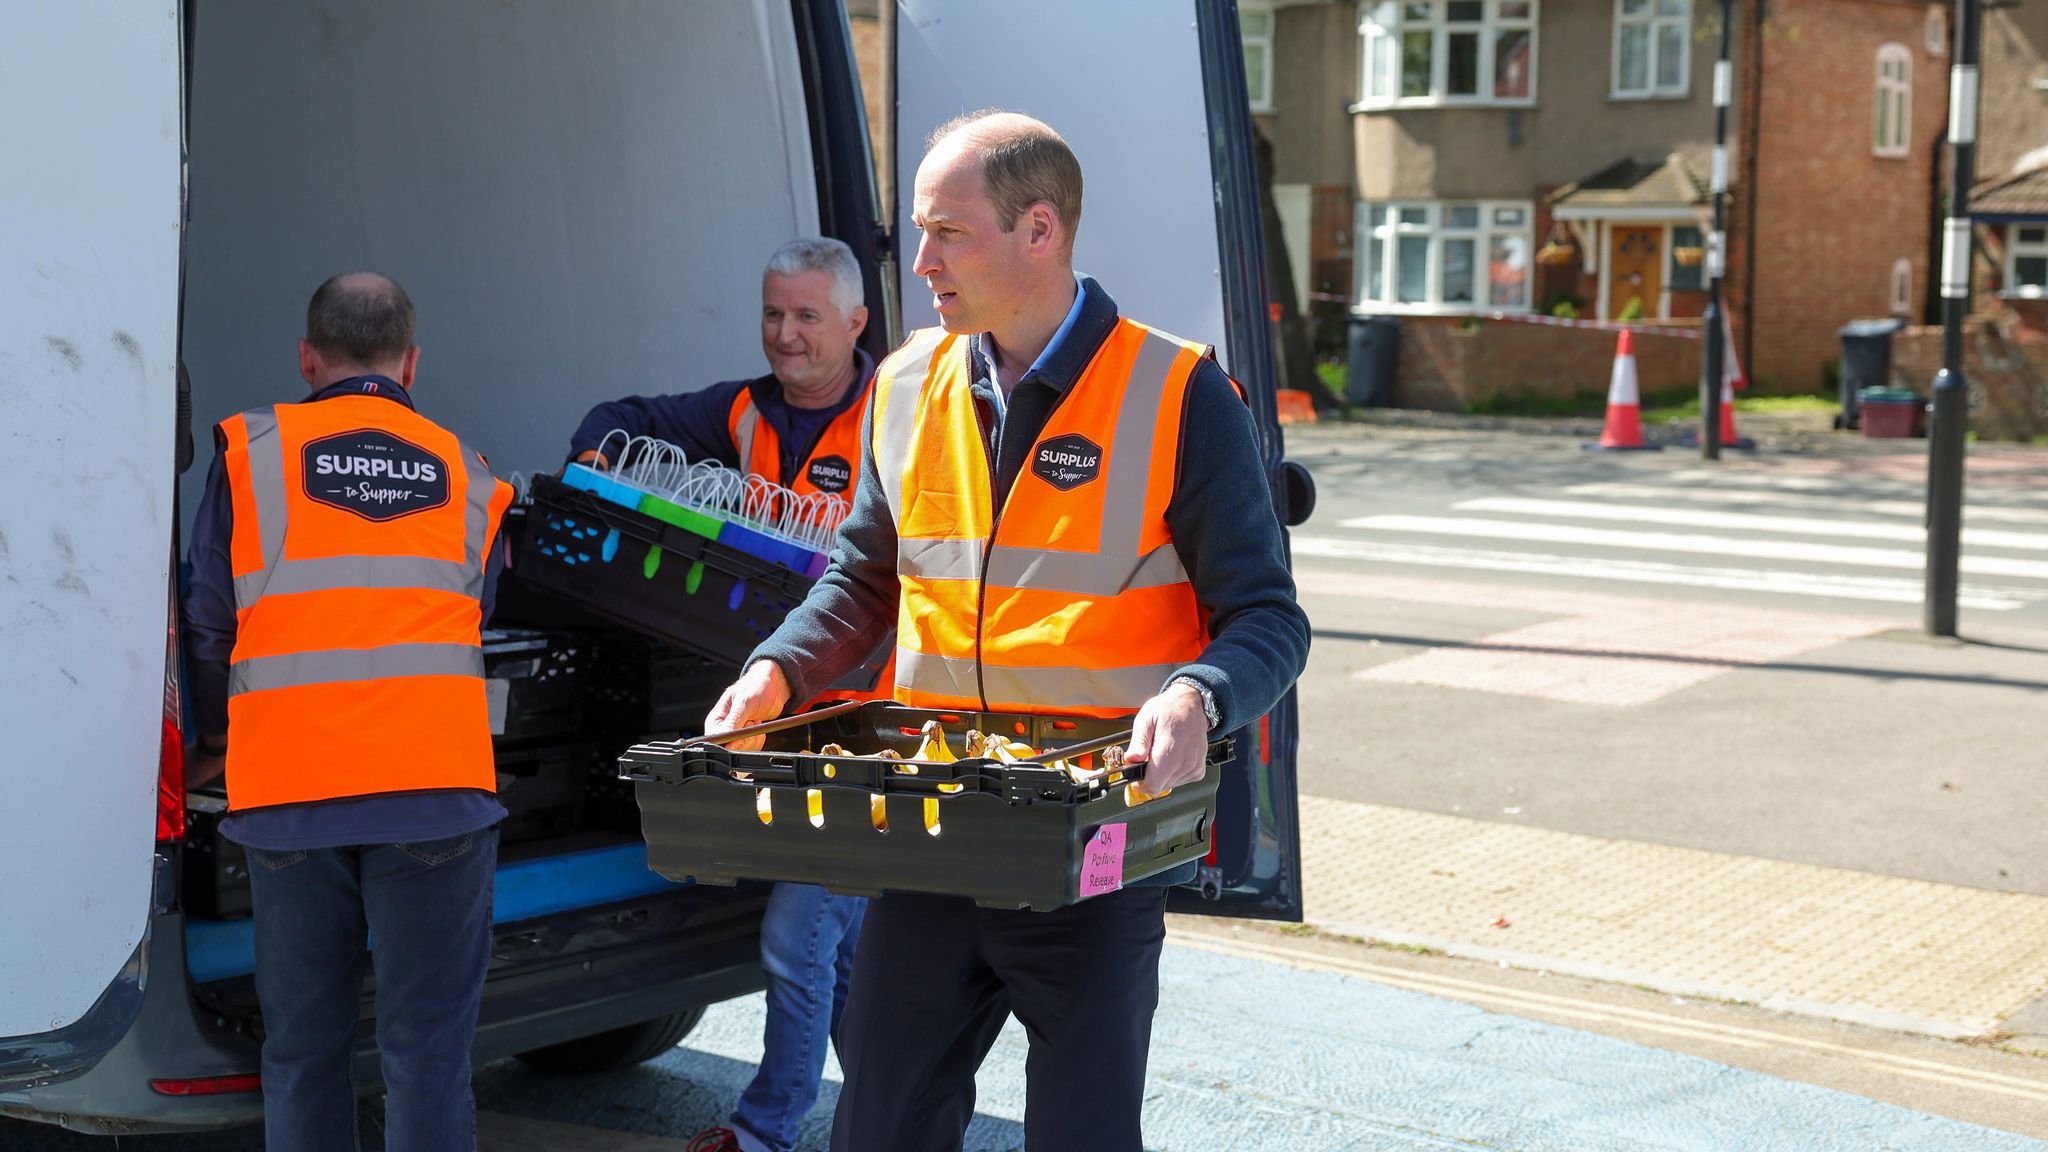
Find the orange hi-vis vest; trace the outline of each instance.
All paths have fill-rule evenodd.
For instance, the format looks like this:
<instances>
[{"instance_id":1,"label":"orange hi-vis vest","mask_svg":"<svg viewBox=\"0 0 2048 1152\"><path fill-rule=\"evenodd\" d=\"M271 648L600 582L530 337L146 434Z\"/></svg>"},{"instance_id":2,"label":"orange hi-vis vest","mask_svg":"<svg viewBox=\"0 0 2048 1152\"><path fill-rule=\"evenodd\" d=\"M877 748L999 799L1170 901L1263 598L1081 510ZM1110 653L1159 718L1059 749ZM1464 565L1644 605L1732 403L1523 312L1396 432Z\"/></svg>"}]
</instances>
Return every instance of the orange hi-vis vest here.
<instances>
[{"instance_id":1,"label":"orange hi-vis vest","mask_svg":"<svg viewBox=\"0 0 2048 1152\"><path fill-rule=\"evenodd\" d=\"M480 455L404 404L365 394L246 411L220 424L232 510L230 552L238 630L230 660L227 783L231 810L381 794L458 789L496 791L480 632L486 562L513 490L493 476Z\"/></svg>"},{"instance_id":2,"label":"orange hi-vis vest","mask_svg":"<svg viewBox=\"0 0 2048 1152\"><path fill-rule=\"evenodd\" d=\"M865 404L856 401L829 422L819 435L799 473L784 485L801 495L821 492L837 494L850 500L857 482ZM773 426L761 417L748 388L741 388L728 414L728 429L745 472L783 483L779 436ZM872 690L830 689L820 693L807 703L806 708L842 700L890 700L894 666L893 657L880 671Z\"/></svg>"},{"instance_id":3,"label":"orange hi-vis vest","mask_svg":"<svg viewBox=\"0 0 2048 1152\"><path fill-rule=\"evenodd\" d=\"M743 471L783 484L801 496L821 492L849 497L856 483L865 405L856 401L832 419L820 433L795 477L782 476L781 447L778 433L753 404L750 388L742 387L728 412L728 429Z\"/></svg>"},{"instance_id":4,"label":"orange hi-vis vest","mask_svg":"<svg viewBox=\"0 0 2048 1152\"><path fill-rule=\"evenodd\" d=\"M1164 518L1178 475L1183 409L1192 372L1211 351L1123 318L1051 414L1001 509L994 506L992 469L971 394L970 340L934 329L915 332L877 373L872 446L897 530L900 591L895 699L911 706L1105 717L1130 715L1161 690L1174 671L1199 657L1210 637Z\"/></svg>"}]
</instances>

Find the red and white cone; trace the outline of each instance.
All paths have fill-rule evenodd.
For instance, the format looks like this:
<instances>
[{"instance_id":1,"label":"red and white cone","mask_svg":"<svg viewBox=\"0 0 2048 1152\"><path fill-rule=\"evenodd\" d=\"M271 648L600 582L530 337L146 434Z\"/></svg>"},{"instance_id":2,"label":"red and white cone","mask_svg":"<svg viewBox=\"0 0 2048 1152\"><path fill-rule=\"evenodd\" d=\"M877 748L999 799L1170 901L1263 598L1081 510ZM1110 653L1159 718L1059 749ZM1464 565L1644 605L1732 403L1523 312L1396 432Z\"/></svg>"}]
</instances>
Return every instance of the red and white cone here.
<instances>
[{"instance_id":1,"label":"red and white cone","mask_svg":"<svg viewBox=\"0 0 2048 1152\"><path fill-rule=\"evenodd\" d=\"M1720 446L1743 450L1755 449L1754 440L1740 436L1735 426L1732 408L1735 390L1748 388L1748 383L1737 355L1732 335L1732 326L1724 324L1722 328L1724 339L1724 365L1719 440Z\"/></svg>"},{"instance_id":2,"label":"red and white cone","mask_svg":"<svg viewBox=\"0 0 2048 1152\"><path fill-rule=\"evenodd\" d=\"M1636 450L1657 450L1661 446L1646 444L1641 431L1639 386L1630 329L1621 329L1610 382L1603 433L1598 443L1584 445L1589 450L1617 451Z\"/></svg>"}]
</instances>

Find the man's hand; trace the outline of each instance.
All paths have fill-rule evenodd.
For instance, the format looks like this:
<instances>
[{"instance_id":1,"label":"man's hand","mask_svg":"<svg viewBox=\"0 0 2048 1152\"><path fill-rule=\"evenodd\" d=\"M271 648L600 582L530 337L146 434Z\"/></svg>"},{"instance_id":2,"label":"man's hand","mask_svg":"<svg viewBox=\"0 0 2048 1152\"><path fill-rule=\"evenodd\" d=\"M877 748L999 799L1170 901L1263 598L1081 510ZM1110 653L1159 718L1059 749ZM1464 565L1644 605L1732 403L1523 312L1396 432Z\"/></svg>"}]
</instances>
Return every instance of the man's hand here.
<instances>
[{"instance_id":1,"label":"man's hand","mask_svg":"<svg viewBox=\"0 0 2048 1152\"><path fill-rule=\"evenodd\" d=\"M1174 683L1145 703L1134 720L1132 740L1125 754L1125 763L1143 763L1147 766L1140 789L1149 796L1162 796L1172 788L1200 780L1204 773L1208 741L1208 724L1201 694L1187 683Z\"/></svg>"},{"instance_id":2,"label":"man's hand","mask_svg":"<svg viewBox=\"0 0 2048 1152\"><path fill-rule=\"evenodd\" d=\"M195 789L203 787L220 778L225 773L225 751L194 747L186 758L184 766L184 785L188 794Z\"/></svg>"},{"instance_id":3,"label":"man's hand","mask_svg":"<svg viewBox=\"0 0 2048 1152\"><path fill-rule=\"evenodd\" d=\"M608 471L609 463L604 454L594 449L581 452L574 458L574 462L588 465L599 471Z\"/></svg>"},{"instance_id":4,"label":"man's hand","mask_svg":"<svg viewBox=\"0 0 2048 1152\"><path fill-rule=\"evenodd\" d=\"M704 731L707 737L776 718L787 707L793 691L779 665L769 660L757 660L723 694L705 720ZM732 742L724 746L735 751L752 751L762 747L765 738L757 736Z\"/></svg>"}]
</instances>

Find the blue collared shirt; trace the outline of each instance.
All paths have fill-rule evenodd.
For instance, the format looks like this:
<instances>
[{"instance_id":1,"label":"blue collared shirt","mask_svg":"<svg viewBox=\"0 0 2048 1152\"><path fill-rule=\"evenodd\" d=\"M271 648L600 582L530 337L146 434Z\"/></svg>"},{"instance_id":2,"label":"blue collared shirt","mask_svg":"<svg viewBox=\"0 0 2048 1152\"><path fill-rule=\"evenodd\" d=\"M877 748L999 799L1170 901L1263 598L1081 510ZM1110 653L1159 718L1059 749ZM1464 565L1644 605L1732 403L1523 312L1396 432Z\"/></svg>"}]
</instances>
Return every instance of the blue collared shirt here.
<instances>
[{"instance_id":1,"label":"blue collared shirt","mask_svg":"<svg viewBox=\"0 0 2048 1152\"><path fill-rule=\"evenodd\" d=\"M503 820L507 812L493 794L474 791L449 791L347 798L234 813L221 823L222 834L246 847L282 851L441 839L481 830ZM232 504L224 466L224 445L218 440L187 550L192 576L182 607L188 656L187 683L195 727L203 737L217 738L227 732L227 670L237 634L231 567ZM408 390L386 376L364 375L333 383L301 402L312 403L343 395L376 395L413 409ZM489 557L481 601L483 622L491 616L503 549L497 546Z\"/></svg>"}]
</instances>

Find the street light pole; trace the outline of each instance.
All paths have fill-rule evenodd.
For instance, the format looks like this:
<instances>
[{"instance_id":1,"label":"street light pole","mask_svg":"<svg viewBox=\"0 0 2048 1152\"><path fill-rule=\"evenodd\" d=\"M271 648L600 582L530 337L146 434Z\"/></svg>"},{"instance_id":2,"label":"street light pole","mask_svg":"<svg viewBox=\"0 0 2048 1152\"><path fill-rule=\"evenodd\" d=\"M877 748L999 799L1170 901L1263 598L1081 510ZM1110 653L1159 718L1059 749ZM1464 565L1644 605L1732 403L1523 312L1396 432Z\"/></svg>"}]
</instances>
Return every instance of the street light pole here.
<instances>
[{"instance_id":1,"label":"street light pole","mask_svg":"<svg viewBox=\"0 0 2048 1152\"><path fill-rule=\"evenodd\" d=\"M1714 73L1715 143L1712 155L1711 189L1713 221L1704 256L1709 282L1709 297L1704 316L1702 405L1703 423L1701 442L1703 460L1719 460L1721 451L1722 397L1725 373L1726 317L1723 289L1725 266L1725 200L1728 181L1727 124L1733 81L1730 51L1734 0L1722 0L1719 51Z\"/></svg>"},{"instance_id":2,"label":"street light pole","mask_svg":"<svg viewBox=\"0 0 2048 1152\"><path fill-rule=\"evenodd\" d=\"M1948 135L1953 148L1950 204L1945 223L1940 289L1943 302L1943 366L1934 378L1928 461L1925 627L1932 636L1957 636L1958 579L1968 386L1963 367L1964 323L1969 304L1972 237L1968 203L1973 177L1978 100L1981 0L1959 0L1951 80Z\"/></svg>"}]
</instances>

